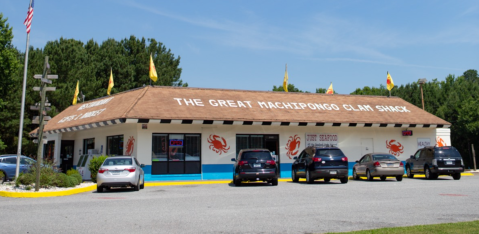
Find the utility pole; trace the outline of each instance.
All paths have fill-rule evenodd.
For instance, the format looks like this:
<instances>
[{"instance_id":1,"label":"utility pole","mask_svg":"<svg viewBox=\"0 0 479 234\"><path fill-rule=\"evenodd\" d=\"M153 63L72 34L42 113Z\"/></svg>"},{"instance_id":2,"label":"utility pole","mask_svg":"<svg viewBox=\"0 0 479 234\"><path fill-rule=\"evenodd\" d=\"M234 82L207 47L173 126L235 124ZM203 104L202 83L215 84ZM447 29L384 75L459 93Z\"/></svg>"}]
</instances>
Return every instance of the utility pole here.
<instances>
[{"instance_id":1,"label":"utility pole","mask_svg":"<svg viewBox=\"0 0 479 234\"><path fill-rule=\"evenodd\" d=\"M421 93L422 107L424 111L424 103L423 90L423 86L422 88L423 84L424 84L428 81L427 80L426 78L421 78L423 79L419 79L418 83L420 84Z\"/></svg>"},{"instance_id":2,"label":"utility pole","mask_svg":"<svg viewBox=\"0 0 479 234\"><path fill-rule=\"evenodd\" d=\"M30 106L32 110L39 110L39 116L35 116L32 123L39 123L39 128L37 134L38 138L37 139L38 144L37 157L36 173L35 192L39 191L40 185L40 174L42 165L43 155L43 146L46 142L43 138L43 131L45 123L44 121L50 120L52 118L46 115L46 111L50 110L50 107L45 108L45 106L50 106L51 104L45 102L46 98L46 91L55 91L57 87L46 87L46 85L52 83L51 79L58 79L58 75L48 75L50 68L48 61L48 56L46 56L42 75L34 75L34 79L41 79L41 87L33 87L33 91L40 91L41 101L34 106Z\"/></svg>"},{"instance_id":3,"label":"utility pole","mask_svg":"<svg viewBox=\"0 0 479 234\"><path fill-rule=\"evenodd\" d=\"M472 146L473 160L474 167L474 171L476 171L477 167L476 169L476 164L475 153L474 146L472 143L471 147Z\"/></svg>"}]
</instances>

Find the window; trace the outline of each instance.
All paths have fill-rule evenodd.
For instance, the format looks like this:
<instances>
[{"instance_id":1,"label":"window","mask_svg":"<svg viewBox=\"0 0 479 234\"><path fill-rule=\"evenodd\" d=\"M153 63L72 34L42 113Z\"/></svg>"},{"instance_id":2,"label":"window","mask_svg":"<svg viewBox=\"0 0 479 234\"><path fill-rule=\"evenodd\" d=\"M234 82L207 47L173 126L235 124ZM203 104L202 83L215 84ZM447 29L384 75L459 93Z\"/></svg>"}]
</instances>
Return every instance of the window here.
<instances>
[{"instance_id":1,"label":"window","mask_svg":"<svg viewBox=\"0 0 479 234\"><path fill-rule=\"evenodd\" d=\"M152 139L152 174L196 174L201 173L201 134L153 134Z\"/></svg>"},{"instance_id":2,"label":"window","mask_svg":"<svg viewBox=\"0 0 479 234\"><path fill-rule=\"evenodd\" d=\"M103 164L103 165L107 166L122 165L132 165L132 159L130 158L107 158Z\"/></svg>"},{"instance_id":3,"label":"window","mask_svg":"<svg viewBox=\"0 0 479 234\"><path fill-rule=\"evenodd\" d=\"M88 154L88 150L90 149L94 149L95 147L95 138L91 138L87 139L84 139L83 142L83 154Z\"/></svg>"},{"instance_id":4,"label":"window","mask_svg":"<svg viewBox=\"0 0 479 234\"><path fill-rule=\"evenodd\" d=\"M106 151L107 155L123 155L123 135L118 135L114 136L108 136L107 139L107 146Z\"/></svg>"}]
</instances>

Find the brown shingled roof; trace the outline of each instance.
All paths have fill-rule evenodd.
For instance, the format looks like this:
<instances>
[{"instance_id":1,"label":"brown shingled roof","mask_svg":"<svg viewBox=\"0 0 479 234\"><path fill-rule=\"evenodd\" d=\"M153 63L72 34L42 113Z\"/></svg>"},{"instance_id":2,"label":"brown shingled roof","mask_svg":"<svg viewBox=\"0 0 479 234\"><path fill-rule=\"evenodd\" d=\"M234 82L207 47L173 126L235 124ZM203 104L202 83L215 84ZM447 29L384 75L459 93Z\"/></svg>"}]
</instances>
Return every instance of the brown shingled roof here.
<instances>
[{"instance_id":1,"label":"brown shingled roof","mask_svg":"<svg viewBox=\"0 0 479 234\"><path fill-rule=\"evenodd\" d=\"M282 92L192 88L153 86L148 86L128 91L82 103L69 107L50 120L45 127L45 131L64 129L106 121L136 119L161 120L196 120L286 122L319 123L356 123L389 124L415 124L448 125L451 124L397 97L371 96L301 93L288 93Z\"/></svg>"}]
</instances>

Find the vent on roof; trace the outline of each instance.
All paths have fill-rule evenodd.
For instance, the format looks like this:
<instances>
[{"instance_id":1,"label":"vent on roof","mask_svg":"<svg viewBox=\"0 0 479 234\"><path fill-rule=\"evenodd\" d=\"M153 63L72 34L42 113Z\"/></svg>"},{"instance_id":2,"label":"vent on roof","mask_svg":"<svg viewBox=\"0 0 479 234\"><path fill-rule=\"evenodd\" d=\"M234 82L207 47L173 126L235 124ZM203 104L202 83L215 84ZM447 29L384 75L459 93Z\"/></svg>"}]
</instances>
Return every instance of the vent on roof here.
<instances>
[{"instance_id":1,"label":"vent on roof","mask_svg":"<svg viewBox=\"0 0 479 234\"><path fill-rule=\"evenodd\" d=\"M253 121L245 121L244 120L243 125L252 125L253 123Z\"/></svg>"}]
</instances>

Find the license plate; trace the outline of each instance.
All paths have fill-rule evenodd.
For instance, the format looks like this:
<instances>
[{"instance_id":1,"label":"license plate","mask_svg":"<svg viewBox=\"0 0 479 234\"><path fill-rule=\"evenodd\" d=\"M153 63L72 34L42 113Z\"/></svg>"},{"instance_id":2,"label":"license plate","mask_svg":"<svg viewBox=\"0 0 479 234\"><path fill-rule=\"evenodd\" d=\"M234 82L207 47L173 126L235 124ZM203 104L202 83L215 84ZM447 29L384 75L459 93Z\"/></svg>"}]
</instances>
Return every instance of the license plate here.
<instances>
[{"instance_id":1,"label":"license plate","mask_svg":"<svg viewBox=\"0 0 479 234\"><path fill-rule=\"evenodd\" d=\"M388 162L387 167L393 167L395 165L391 163L389 163Z\"/></svg>"},{"instance_id":2,"label":"license plate","mask_svg":"<svg viewBox=\"0 0 479 234\"><path fill-rule=\"evenodd\" d=\"M261 164L253 164L253 167L257 167L257 168L261 167Z\"/></svg>"},{"instance_id":3,"label":"license plate","mask_svg":"<svg viewBox=\"0 0 479 234\"><path fill-rule=\"evenodd\" d=\"M454 161L446 161L445 164L448 165L454 165L455 164Z\"/></svg>"},{"instance_id":4,"label":"license plate","mask_svg":"<svg viewBox=\"0 0 479 234\"><path fill-rule=\"evenodd\" d=\"M330 171L330 174L335 175L337 174L337 171Z\"/></svg>"}]
</instances>

